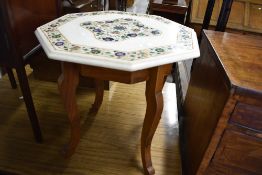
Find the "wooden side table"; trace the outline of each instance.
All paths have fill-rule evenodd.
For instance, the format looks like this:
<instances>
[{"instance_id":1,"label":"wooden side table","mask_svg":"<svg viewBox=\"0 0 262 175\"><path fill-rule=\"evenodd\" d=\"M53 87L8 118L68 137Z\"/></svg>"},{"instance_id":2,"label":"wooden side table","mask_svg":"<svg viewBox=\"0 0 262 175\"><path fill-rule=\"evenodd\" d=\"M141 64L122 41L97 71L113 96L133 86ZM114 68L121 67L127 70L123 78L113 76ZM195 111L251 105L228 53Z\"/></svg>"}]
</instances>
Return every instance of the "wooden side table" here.
<instances>
[{"instance_id":1,"label":"wooden side table","mask_svg":"<svg viewBox=\"0 0 262 175\"><path fill-rule=\"evenodd\" d=\"M108 80L131 84L139 82L146 81L146 92L147 108L142 131L141 142L141 153L145 174L155 174L151 159L151 142L160 119L163 107L163 101L162 90L166 77L170 72L172 67L172 63L181 60L194 58L199 56L199 49L197 39L195 32L191 29L161 17L143 14L139 14L115 11L104 11L102 12L95 12L66 15L38 28L36 34L40 42L49 58L62 61L62 74L58 81L58 86L69 118L71 129L71 137L65 153L67 157L71 156L74 152L80 139L80 118L77 107L76 98L76 89L78 85L80 75L95 78L96 88L96 94L95 101L89 112L90 115L95 115L98 111L103 99L103 84L104 80Z\"/></svg>"}]
</instances>

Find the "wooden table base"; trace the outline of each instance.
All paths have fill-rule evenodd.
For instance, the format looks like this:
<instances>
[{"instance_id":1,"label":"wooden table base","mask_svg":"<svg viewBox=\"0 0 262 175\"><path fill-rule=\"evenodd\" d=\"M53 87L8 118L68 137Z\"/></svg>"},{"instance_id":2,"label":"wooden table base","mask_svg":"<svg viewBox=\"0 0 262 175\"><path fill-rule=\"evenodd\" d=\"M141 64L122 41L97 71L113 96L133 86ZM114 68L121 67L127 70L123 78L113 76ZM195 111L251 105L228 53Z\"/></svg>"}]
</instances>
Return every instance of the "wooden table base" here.
<instances>
[{"instance_id":1,"label":"wooden table base","mask_svg":"<svg viewBox=\"0 0 262 175\"><path fill-rule=\"evenodd\" d=\"M142 131L141 140L141 153L144 171L146 175L151 175L156 173L152 165L151 156L151 142L159 122L161 115L163 107L163 101L162 90L166 77L170 72L173 64L164 65L152 68L150 68L133 72L129 72L105 68L95 67L83 65L79 65L74 63L63 62L62 65L62 73L58 81L58 85L63 101L66 111L67 111L71 129L71 135L69 143L65 150L65 156L70 157L74 152L79 142L80 136L80 118L77 107L76 98L76 89L78 85L79 79L79 75L91 77L96 79L96 94L95 101L90 110L89 114L95 115L98 111L102 103L103 99L103 90L104 80L108 80L115 81L123 83L132 84L144 81L146 81L146 95L147 107Z\"/></svg>"}]
</instances>

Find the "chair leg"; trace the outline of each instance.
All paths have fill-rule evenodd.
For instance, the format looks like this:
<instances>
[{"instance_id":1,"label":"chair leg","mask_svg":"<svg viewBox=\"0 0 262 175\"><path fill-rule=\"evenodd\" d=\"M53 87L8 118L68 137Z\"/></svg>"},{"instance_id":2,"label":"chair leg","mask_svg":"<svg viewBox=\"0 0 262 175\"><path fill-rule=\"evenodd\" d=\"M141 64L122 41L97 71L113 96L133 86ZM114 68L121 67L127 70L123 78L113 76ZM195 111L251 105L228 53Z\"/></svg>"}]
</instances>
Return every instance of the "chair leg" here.
<instances>
[{"instance_id":1,"label":"chair leg","mask_svg":"<svg viewBox=\"0 0 262 175\"><path fill-rule=\"evenodd\" d=\"M189 1L188 9L186 14L185 25L188 26L189 26L190 22L191 11L193 10L191 10L192 4L192 0Z\"/></svg>"},{"instance_id":2,"label":"chair leg","mask_svg":"<svg viewBox=\"0 0 262 175\"><path fill-rule=\"evenodd\" d=\"M11 68L5 68L6 71L8 75L11 86L13 89L16 89L17 87L16 81L12 70Z\"/></svg>"},{"instance_id":3,"label":"chair leg","mask_svg":"<svg viewBox=\"0 0 262 175\"><path fill-rule=\"evenodd\" d=\"M123 0L123 6L125 12L127 9L127 0Z\"/></svg>"},{"instance_id":4,"label":"chair leg","mask_svg":"<svg viewBox=\"0 0 262 175\"><path fill-rule=\"evenodd\" d=\"M105 11L106 10L107 0L104 0L103 3L103 11Z\"/></svg>"},{"instance_id":5,"label":"chair leg","mask_svg":"<svg viewBox=\"0 0 262 175\"><path fill-rule=\"evenodd\" d=\"M18 66L16 69L17 74L20 85L20 86L24 99L28 114L32 127L36 141L40 143L42 142L42 136L41 131L37 117L31 94L31 93L27 77L24 66Z\"/></svg>"}]
</instances>

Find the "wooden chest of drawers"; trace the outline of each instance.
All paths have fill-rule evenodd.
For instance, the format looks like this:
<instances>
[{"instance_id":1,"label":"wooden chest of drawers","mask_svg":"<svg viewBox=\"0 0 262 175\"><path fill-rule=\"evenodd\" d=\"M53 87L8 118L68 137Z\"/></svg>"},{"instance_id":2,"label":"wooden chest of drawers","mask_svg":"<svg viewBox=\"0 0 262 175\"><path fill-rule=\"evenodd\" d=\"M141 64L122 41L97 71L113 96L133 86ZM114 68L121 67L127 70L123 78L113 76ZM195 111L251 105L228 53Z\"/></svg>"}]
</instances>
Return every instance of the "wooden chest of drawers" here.
<instances>
[{"instance_id":1,"label":"wooden chest of drawers","mask_svg":"<svg viewBox=\"0 0 262 175\"><path fill-rule=\"evenodd\" d=\"M221 175L239 175L250 174L254 175L258 174L262 174L262 37L258 36L249 36L210 31L204 31L204 36L201 45L201 57L197 59L194 65L184 105L185 115L183 119L182 131L183 135L184 160L183 162L185 174L192 175L196 174Z\"/></svg>"}]
</instances>

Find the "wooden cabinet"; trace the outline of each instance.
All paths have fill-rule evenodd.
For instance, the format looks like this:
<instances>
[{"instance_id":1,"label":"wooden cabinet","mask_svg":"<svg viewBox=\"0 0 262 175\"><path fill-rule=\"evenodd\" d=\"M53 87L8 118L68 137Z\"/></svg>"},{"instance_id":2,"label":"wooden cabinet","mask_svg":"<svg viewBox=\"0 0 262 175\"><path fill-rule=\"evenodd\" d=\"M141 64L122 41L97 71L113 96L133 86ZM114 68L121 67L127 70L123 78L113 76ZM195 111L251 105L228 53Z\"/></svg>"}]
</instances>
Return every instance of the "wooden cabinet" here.
<instances>
[{"instance_id":1,"label":"wooden cabinet","mask_svg":"<svg viewBox=\"0 0 262 175\"><path fill-rule=\"evenodd\" d=\"M183 123L182 127L184 158L183 162L185 174L192 175L196 174L200 175L204 174L213 175L245 175L250 174L255 175L262 174L262 73L262 63L261 36L254 36L242 35L210 31L204 31L204 35L201 43L201 57L196 60L194 64L188 89L185 100L184 107L185 114L182 119Z\"/></svg>"},{"instance_id":2,"label":"wooden cabinet","mask_svg":"<svg viewBox=\"0 0 262 175\"><path fill-rule=\"evenodd\" d=\"M262 33L262 1L260 0L234 0L231 12L227 26L229 28L247 31ZM191 21L193 23L202 23L204 16L208 0L193 0L192 6ZM223 0L216 0L213 13L211 20L211 25L215 25L219 15L220 9L222 5Z\"/></svg>"}]
</instances>

